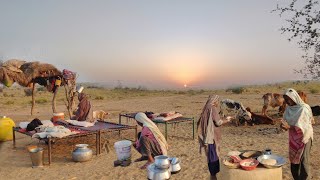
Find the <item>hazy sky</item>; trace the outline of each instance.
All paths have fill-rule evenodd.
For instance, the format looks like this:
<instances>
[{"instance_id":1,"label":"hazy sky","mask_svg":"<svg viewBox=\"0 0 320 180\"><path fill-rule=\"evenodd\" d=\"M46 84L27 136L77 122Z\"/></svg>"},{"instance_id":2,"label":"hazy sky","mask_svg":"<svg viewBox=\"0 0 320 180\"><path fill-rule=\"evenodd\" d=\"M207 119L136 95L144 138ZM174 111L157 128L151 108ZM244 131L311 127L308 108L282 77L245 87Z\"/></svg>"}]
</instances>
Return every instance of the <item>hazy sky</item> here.
<instances>
[{"instance_id":1,"label":"hazy sky","mask_svg":"<svg viewBox=\"0 0 320 180\"><path fill-rule=\"evenodd\" d=\"M277 0L195 0L191 1L187 0L115 0L111 1L105 0L98 1L92 0L56 0L52 1L38 0L19 1L11 0L9 1L0 1L0 59L5 60L16 58L31 61L37 60L55 65L61 70L65 68L78 72L80 81L116 83L120 81L124 85L144 86L149 88L156 87L174 88L181 87L185 84L191 87L210 88L234 86L234 85L276 82L287 80L301 79L301 75L294 74L293 70L303 66L302 53L294 43L289 43L286 36L281 34L279 29L284 21L276 14L270 12L277 4Z\"/></svg>"}]
</instances>

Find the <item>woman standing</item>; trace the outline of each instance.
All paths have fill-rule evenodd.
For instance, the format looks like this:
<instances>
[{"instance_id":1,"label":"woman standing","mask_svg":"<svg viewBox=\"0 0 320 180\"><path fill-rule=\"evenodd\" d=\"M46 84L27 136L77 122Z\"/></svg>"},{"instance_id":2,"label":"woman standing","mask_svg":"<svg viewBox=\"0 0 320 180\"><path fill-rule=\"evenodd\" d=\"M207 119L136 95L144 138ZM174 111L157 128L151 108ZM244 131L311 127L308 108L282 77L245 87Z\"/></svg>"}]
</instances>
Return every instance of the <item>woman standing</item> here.
<instances>
[{"instance_id":1,"label":"woman standing","mask_svg":"<svg viewBox=\"0 0 320 180\"><path fill-rule=\"evenodd\" d=\"M142 130L139 136L137 142L133 145L136 149L142 156L136 160L134 161L139 161L148 160L146 164L141 167L141 169L143 169L147 167L150 163L154 162L154 157L160 155L167 155L168 145L166 140L156 125L147 117L145 113L140 112L135 115L135 119L140 126L142 126Z\"/></svg>"},{"instance_id":2,"label":"woman standing","mask_svg":"<svg viewBox=\"0 0 320 180\"><path fill-rule=\"evenodd\" d=\"M292 175L295 180L303 180L310 179L311 176L310 171L310 152L312 144L313 138L313 128L311 122L313 118L312 112L310 106L303 101L295 90L290 88L285 93L283 96L288 106L287 106L283 117L285 121L282 122L281 127L286 130L289 130L289 157L291 164L291 171Z\"/></svg>"},{"instance_id":3,"label":"woman standing","mask_svg":"<svg viewBox=\"0 0 320 180\"><path fill-rule=\"evenodd\" d=\"M211 176L211 180L217 179L216 175L220 170L219 156L221 135L220 128L221 125L230 121L232 117L227 117L226 120L221 120L219 113L220 111L220 105L219 96L215 95L211 95L208 99L202 111L201 115L197 124L198 134L198 138L200 146L200 154L201 152L201 148L205 147L204 148L207 156L208 166Z\"/></svg>"}]
</instances>

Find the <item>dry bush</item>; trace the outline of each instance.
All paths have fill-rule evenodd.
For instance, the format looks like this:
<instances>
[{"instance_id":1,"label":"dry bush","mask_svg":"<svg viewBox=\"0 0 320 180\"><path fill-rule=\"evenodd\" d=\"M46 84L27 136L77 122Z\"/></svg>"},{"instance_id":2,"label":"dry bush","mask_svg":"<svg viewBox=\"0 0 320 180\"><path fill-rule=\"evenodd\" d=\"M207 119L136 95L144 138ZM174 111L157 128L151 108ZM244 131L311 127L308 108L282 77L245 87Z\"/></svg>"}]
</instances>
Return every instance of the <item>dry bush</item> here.
<instances>
[{"instance_id":1,"label":"dry bush","mask_svg":"<svg viewBox=\"0 0 320 180\"><path fill-rule=\"evenodd\" d=\"M32 96L32 89L24 89L25 96Z\"/></svg>"}]
</instances>

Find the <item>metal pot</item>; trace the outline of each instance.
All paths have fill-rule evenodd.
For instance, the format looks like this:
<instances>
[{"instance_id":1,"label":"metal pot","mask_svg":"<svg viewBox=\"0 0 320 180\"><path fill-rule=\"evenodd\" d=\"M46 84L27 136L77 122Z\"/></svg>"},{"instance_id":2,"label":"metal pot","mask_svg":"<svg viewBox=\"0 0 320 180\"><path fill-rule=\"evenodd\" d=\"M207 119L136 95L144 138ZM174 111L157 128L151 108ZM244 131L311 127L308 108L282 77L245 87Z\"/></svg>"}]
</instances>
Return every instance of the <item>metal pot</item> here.
<instances>
[{"instance_id":1,"label":"metal pot","mask_svg":"<svg viewBox=\"0 0 320 180\"><path fill-rule=\"evenodd\" d=\"M162 169L168 169L170 166L170 162L168 156L161 155L159 156L155 156L154 159L155 159L155 163L154 163L157 168Z\"/></svg>"},{"instance_id":2,"label":"metal pot","mask_svg":"<svg viewBox=\"0 0 320 180\"><path fill-rule=\"evenodd\" d=\"M157 168L155 164L153 163L151 164L147 167L148 171L148 179L153 180L166 180L170 178L171 174L170 169L161 169Z\"/></svg>"},{"instance_id":3,"label":"metal pot","mask_svg":"<svg viewBox=\"0 0 320 180\"><path fill-rule=\"evenodd\" d=\"M170 169L172 174L178 173L181 169L180 162L180 160L176 160L178 161L175 161L175 164L171 163Z\"/></svg>"},{"instance_id":4,"label":"metal pot","mask_svg":"<svg viewBox=\"0 0 320 180\"><path fill-rule=\"evenodd\" d=\"M87 147L89 145L87 144L78 144L77 143L76 148L72 153L72 159L77 162L84 162L89 160L93 157L92 156L93 153L91 149Z\"/></svg>"}]
</instances>

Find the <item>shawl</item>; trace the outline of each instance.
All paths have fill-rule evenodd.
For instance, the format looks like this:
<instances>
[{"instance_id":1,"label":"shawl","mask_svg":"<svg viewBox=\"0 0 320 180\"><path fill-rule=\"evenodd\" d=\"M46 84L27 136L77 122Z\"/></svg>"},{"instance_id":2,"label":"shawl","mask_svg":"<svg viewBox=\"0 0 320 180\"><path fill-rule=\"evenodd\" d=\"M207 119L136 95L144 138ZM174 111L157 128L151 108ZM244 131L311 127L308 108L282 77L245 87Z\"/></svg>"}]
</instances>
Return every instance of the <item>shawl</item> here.
<instances>
[{"instance_id":1,"label":"shawl","mask_svg":"<svg viewBox=\"0 0 320 180\"><path fill-rule=\"evenodd\" d=\"M215 126L220 126L222 123L222 119L221 121L218 112L218 106L219 96L215 95L213 96L209 96L209 97L203 109L199 119L197 123L198 139L200 147L200 154L201 152L201 148L206 148L208 144L212 144L216 143L217 148L219 148L219 142L215 142L215 139L219 139L221 137L216 133L218 132L214 132ZM216 134L219 137L215 137Z\"/></svg>"},{"instance_id":2,"label":"shawl","mask_svg":"<svg viewBox=\"0 0 320 180\"><path fill-rule=\"evenodd\" d=\"M155 138L160 146L161 150L163 154L163 155L167 155L168 146L167 142L165 138L160 131L154 122L153 122L147 117L145 113L140 112L135 115L135 120L143 124L143 127L147 127L152 133Z\"/></svg>"},{"instance_id":3,"label":"shawl","mask_svg":"<svg viewBox=\"0 0 320 180\"><path fill-rule=\"evenodd\" d=\"M78 109L75 115L76 115L76 117L75 119L79 121L84 121L93 122L93 116L92 107L90 101L88 99L87 95L83 93L80 93L78 96L79 103L78 105Z\"/></svg>"},{"instance_id":4,"label":"shawl","mask_svg":"<svg viewBox=\"0 0 320 180\"><path fill-rule=\"evenodd\" d=\"M313 141L313 128L311 122L313 118L312 111L309 105L307 104L303 101L295 90L291 88L290 88L286 90L285 95L286 95L292 99L296 104L297 105L291 106L287 106L284 114L283 117L288 123L290 126L294 126L300 128L303 134L303 137L302 142L305 144L309 141L310 137Z\"/></svg>"}]
</instances>

